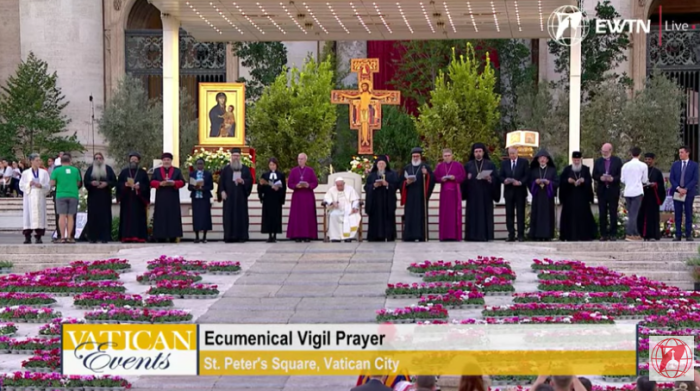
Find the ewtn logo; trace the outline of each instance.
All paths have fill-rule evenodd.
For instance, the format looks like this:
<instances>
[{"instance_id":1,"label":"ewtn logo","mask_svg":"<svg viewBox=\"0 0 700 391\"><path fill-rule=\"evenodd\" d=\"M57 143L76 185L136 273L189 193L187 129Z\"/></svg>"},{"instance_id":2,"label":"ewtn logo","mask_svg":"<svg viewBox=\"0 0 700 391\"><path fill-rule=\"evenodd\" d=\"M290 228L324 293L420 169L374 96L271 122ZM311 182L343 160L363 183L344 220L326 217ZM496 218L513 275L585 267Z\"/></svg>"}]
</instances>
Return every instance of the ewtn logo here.
<instances>
[{"instance_id":1,"label":"ewtn logo","mask_svg":"<svg viewBox=\"0 0 700 391\"><path fill-rule=\"evenodd\" d=\"M615 33L639 33L643 31L648 34L651 29L651 20L627 19L616 19L614 20L595 20L595 32L598 34L603 34L608 32Z\"/></svg>"}]
</instances>

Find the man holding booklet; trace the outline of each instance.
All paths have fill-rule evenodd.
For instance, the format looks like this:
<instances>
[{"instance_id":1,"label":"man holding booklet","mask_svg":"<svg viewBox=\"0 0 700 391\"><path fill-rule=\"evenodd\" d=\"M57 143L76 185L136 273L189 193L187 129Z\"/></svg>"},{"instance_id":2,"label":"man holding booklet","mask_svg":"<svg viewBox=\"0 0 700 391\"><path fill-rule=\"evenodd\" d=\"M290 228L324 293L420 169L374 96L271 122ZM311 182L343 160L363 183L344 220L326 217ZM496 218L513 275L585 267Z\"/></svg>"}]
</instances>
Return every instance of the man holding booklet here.
<instances>
[{"instance_id":1,"label":"man holding booklet","mask_svg":"<svg viewBox=\"0 0 700 391\"><path fill-rule=\"evenodd\" d=\"M692 228L693 205L698 181L698 164L689 159L690 149L686 146L679 148L679 160L673 163L670 173L670 177L671 187L674 193L673 195L676 227L676 235L673 241L680 241L682 234L682 218L685 213L685 233L687 241L693 241Z\"/></svg>"},{"instance_id":2,"label":"man holding booklet","mask_svg":"<svg viewBox=\"0 0 700 391\"><path fill-rule=\"evenodd\" d=\"M207 242L207 231L212 230L211 202L213 186L213 177L211 173L204 169L204 160L200 157L195 164L195 170L190 175L188 190L190 190L190 197L192 201L193 229L195 233L195 243L200 243L200 238L199 234L201 230L203 234L202 240L203 244Z\"/></svg>"},{"instance_id":3,"label":"man holding booklet","mask_svg":"<svg viewBox=\"0 0 700 391\"><path fill-rule=\"evenodd\" d=\"M35 242L38 244L42 243L41 237L44 235L46 227L46 199L51 188L49 175L46 171L39 168L41 161L41 156L35 153L29 156L31 167L23 172L20 181L20 189L24 192L23 205L23 233L25 237L25 244L30 244L32 231L35 235Z\"/></svg>"},{"instance_id":4,"label":"man holding booklet","mask_svg":"<svg viewBox=\"0 0 700 391\"><path fill-rule=\"evenodd\" d=\"M150 184L152 188L156 188L156 194L154 212L153 237L158 241L164 241L175 242L183 236L180 204L179 189L185 186L185 182L180 169L172 166L173 155L165 152L162 156L162 167L154 169Z\"/></svg>"},{"instance_id":5,"label":"man holding booklet","mask_svg":"<svg viewBox=\"0 0 700 391\"><path fill-rule=\"evenodd\" d=\"M490 159L487 148L483 143L477 143L473 145L469 160L464 167L467 176L461 187L462 198L467 201L467 215L465 233L465 241L490 241L494 239L494 202L498 202L501 197L501 188L495 165Z\"/></svg>"}]
</instances>

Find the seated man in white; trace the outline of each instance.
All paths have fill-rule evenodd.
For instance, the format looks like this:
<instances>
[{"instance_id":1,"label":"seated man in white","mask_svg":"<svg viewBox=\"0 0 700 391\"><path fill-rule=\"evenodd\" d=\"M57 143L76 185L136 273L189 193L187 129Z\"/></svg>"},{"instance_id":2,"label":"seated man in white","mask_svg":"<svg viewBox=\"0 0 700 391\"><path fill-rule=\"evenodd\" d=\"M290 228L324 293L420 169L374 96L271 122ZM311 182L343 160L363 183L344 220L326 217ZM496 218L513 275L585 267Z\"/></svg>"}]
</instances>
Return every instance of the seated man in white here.
<instances>
[{"instance_id":1,"label":"seated man in white","mask_svg":"<svg viewBox=\"0 0 700 391\"><path fill-rule=\"evenodd\" d=\"M358 230L361 218L359 210L360 202L360 198L355 189L345 185L343 178L339 177L335 181L335 185L328 190L324 197L324 202L328 208L328 230L327 234L331 241L338 242L342 240L348 242L355 238Z\"/></svg>"}]
</instances>

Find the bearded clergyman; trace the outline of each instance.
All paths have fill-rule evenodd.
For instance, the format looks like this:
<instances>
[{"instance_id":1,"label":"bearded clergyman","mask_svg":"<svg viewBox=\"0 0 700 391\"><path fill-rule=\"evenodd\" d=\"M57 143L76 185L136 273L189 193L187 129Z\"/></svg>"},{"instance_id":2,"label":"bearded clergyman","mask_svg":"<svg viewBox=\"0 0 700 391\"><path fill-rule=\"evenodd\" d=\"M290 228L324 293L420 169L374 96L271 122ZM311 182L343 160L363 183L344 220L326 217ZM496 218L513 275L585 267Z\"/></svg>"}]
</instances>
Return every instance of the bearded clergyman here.
<instances>
[{"instance_id":1,"label":"bearded clergyman","mask_svg":"<svg viewBox=\"0 0 700 391\"><path fill-rule=\"evenodd\" d=\"M111 240L112 220L112 214L111 210L112 202L112 189L116 186L117 180L116 176L112 168L105 163L104 155L98 151L93 158L93 164L86 171L83 182L88 193L87 204L88 219L86 226L87 237L91 243L101 242L106 243Z\"/></svg>"},{"instance_id":2,"label":"bearded clergyman","mask_svg":"<svg viewBox=\"0 0 700 391\"><path fill-rule=\"evenodd\" d=\"M559 199L562 204L561 220L560 227L560 239L563 241L591 241L596 237L597 228L591 208L594 199L593 194L592 179L590 169L588 166L582 164L582 156L581 152L576 151L572 153L572 164L564 168L560 177Z\"/></svg>"},{"instance_id":3,"label":"bearded clergyman","mask_svg":"<svg viewBox=\"0 0 700 391\"><path fill-rule=\"evenodd\" d=\"M246 242L249 238L249 226L248 199L252 191L253 179L249 168L242 163L241 158L241 148L233 148L231 151L231 157L230 164L223 168L220 175L217 193L217 198L219 202L223 202L223 212L224 242L231 243Z\"/></svg>"},{"instance_id":4,"label":"bearded clergyman","mask_svg":"<svg viewBox=\"0 0 700 391\"><path fill-rule=\"evenodd\" d=\"M147 239L148 235L147 216L148 207L150 202L150 184L148 176L145 170L140 167L141 156L135 152L129 154L129 165L123 169L118 177L116 194L117 200L120 204L119 239L122 242L129 242L144 243Z\"/></svg>"}]
</instances>

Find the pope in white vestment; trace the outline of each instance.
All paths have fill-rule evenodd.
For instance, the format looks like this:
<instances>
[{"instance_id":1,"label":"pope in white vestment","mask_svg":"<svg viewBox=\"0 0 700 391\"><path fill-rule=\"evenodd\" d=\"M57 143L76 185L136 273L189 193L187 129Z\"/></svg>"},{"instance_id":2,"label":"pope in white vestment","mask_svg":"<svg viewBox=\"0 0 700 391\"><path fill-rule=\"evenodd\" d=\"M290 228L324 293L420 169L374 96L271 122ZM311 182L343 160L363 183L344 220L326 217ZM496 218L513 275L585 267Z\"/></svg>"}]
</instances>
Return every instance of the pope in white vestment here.
<instances>
[{"instance_id":1,"label":"pope in white vestment","mask_svg":"<svg viewBox=\"0 0 700 391\"><path fill-rule=\"evenodd\" d=\"M345 185L344 179L339 177L335 181L335 186L330 188L324 197L324 202L328 207L328 230L327 234L331 241L348 240L355 238L361 219L359 208L360 198L355 189Z\"/></svg>"},{"instance_id":2,"label":"pope in white vestment","mask_svg":"<svg viewBox=\"0 0 700 391\"><path fill-rule=\"evenodd\" d=\"M35 234L36 243L42 243L41 238L46 230L46 200L50 190L50 178L47 171L38 167L42 159L37 155L30 156L32 166L22 173L20 181L20 189L24 192L23 203L23 233L25 237L25 244L31 243L31 236L33 230Z\"/></svg>"}]
</instances>

